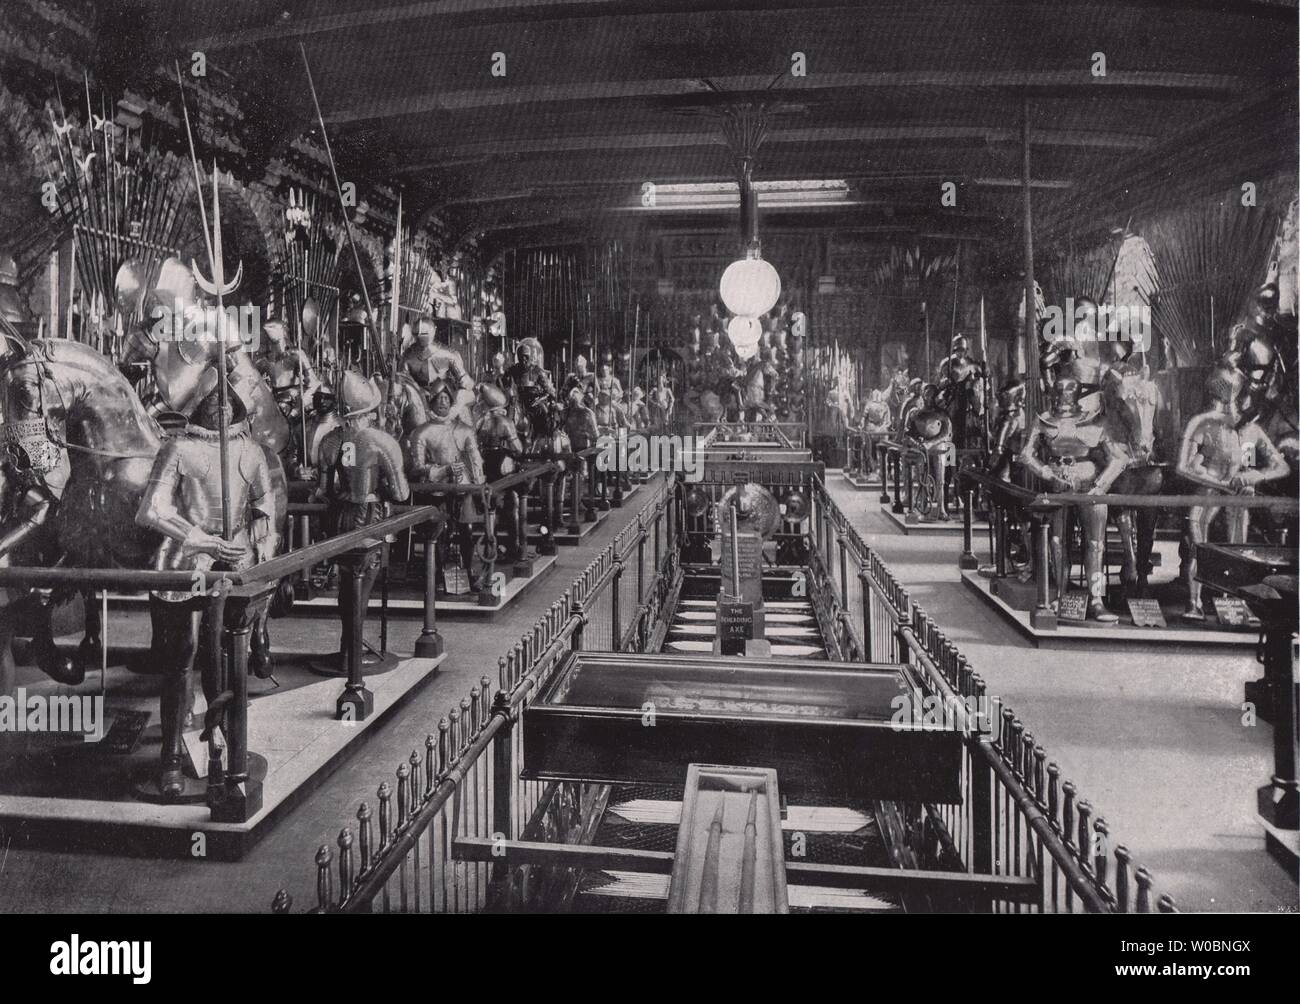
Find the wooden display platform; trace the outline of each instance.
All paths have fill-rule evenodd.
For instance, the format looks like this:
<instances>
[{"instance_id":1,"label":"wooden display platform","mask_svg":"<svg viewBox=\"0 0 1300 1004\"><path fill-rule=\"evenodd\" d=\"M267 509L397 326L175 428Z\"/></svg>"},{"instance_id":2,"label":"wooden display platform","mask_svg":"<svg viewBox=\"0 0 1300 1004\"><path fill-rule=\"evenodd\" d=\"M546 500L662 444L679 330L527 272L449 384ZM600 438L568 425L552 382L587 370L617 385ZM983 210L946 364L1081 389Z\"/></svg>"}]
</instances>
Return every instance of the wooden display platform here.
<instances>
[{"instance_id":1,"label":"wooden display platform","mask_svg":"<svg viewBox=\"0 0 1300 1004\"><path fill-rule=\"evenodd\" d=\"M899 515L882 503L882 513L894 526L906 535L916 535L961 536L963 532L963 523L960 513L948 521L926 522L914 514ZM972 534L987 534L991 527L986 520L977 520L972 523Z\"/></svg>"},{"instance_id":2,"label":"wooden display platform","mask_svg":"<svg viewBox=\"0 0 1300 1004\"><path fill-rule=\"evenodd\" d=\"M1211 628L1179 621L1174 610L1166 611L1167 627L1134 627L1126 613L1113 606L1111 610L1121 616L1119 624L1103 625L1093 621L1078 622L1058 620L1056 629L1035 627L1031 622L1030 610L1016 608L992 591L992 574L986 569L961 571L963 583L1038 648L1043 644L1128 647L1137 644L1165 647L1256 647L1259 629L1253 627L1227 628Z\"/></svg>"},{"instance_id":3,"label":"wooden display platform","mask_svg":"<svg viewBox=\"0 0 1300 1004\"><path fill-rule=\"evenodd\" d=\"M226 861L239 860L287 814L345 762L391 713L401 707L447 658L403 660L390 672L366 678L374 699L374 712L362 722L335 721L335 704L345 682L339 678L323 678L307 669L307 658L277 655L276 679L280 686L250 678L249 749L266 762L262 809L245 823L214 823L205 804L162 805L135 799L131 783L156 772L159 752L158 677L133 673L118 664L109 667L106 678L105 719L128 712L149 713L149 723L132 752L114 752L105 741L88 743L67 734L40 733L6 737L0 769L0 829L17 843L106 854ZM98 695L102 674L92 671L76 689L59 685L33 670L22 670L19 684L30 695Z\"/></svg>"},{"instance_id":4,"label":"wooden display platform","mask_svg":"<svg viewBox=\"0 0 1300 1004\"><path fill-rule=\"evenodd\" d=\"M536 555L532 560L533 572L532 576L517 576L513 574L510 563L501 562L496 573L505 576L496 605L485 603L477 592L460 595L438 595L436 609L437 615L492 615L506 608L545 576L555 564L556 558L551 555ZM388 607L390 615L404 616L423 616L424 598L422 589L403 587L390 588ZM311 600L295 600L294 611L316 614L324 610L335 616L337 610L337 594L335 590L319 590ZM380 588L377 584L372 594L369 610L372 619L381 608Z\"/></svg>"},{"instance_id":5,"label":"wooden display platform","mask_svg":"<svg viewBox=\"0 0 1300 1004\"><path fill-rule=\"evenodd\" d=\"M881 492L883 489L882 481L878 475L871 478L864 478L856 474L840 471L843 480L856 490Z\"/></svg>"},{"instance_id":6,"label":"wooden display platform","mask_svg":"<svg viewBox=\"0 0 1300 1004\"><path fill-rule=\"evenodd\" d=\"M597 529L613 510L604 510L597 508L593 511L596 517L594 522L582 522L579 529L576 533L571 530L568 523L564 522L555 530L554 539L557 545L564 546L577 546L587 537ZM541 540L539 524L530 524L527 535L528 544L536 546Z\"/></svg>"}]
</instances>

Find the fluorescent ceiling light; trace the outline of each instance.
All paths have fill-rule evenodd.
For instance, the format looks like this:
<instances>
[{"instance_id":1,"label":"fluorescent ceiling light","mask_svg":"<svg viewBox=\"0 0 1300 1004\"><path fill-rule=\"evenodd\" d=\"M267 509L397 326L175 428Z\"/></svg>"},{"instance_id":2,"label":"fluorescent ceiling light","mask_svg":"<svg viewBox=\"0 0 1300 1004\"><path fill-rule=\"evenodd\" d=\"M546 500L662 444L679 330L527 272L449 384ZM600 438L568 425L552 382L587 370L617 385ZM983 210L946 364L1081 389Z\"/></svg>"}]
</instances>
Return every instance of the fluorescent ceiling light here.
<instances>
[{"instance_id":1,"label":"fluorescent ceiling light","mask_svg":"<svg viewBox=\"0 0 1300 1004\"><path fill-rule=\"evenodd\" d=\"M638 190L635 209L647 211L682 210L715 210L738 209L740 204L739 187L737 182L704 182L700 183L667 183L654 185L654 205L645 205L642 188ZM843 180L787 180L783 181L758 181L753 183L759 206L765 208L797 208L813 206L847 204L851 194L848 183Z\"/></svg>"}]
</instances>

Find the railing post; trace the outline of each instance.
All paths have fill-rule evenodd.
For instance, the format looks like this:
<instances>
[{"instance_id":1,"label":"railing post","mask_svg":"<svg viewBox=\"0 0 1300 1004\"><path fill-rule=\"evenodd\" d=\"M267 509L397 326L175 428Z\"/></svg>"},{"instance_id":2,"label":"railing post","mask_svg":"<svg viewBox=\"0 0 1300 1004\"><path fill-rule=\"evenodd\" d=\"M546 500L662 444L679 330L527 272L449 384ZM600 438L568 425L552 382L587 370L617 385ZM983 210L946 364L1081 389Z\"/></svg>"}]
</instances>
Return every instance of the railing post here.
<instances>
[{"instance_id":1,"label":"railing post","mask_svg":"<svg viewBox=\"0 0 1300 1004\"><path fill-rule=\"evenodd\" d=\"M1051 523L1050 516L1044 513L1034 512L1031 516L1034 539L1034 559L1036 578L1036 604L1030 618L1032 627L1053 630L1057 627L1057 617L1050 607L1050 546Z\"/></svg>"},{"instance_id":2,"label":"railing post","mask_svg":"<svg viewBox=\"0 0 1300 1004\"><path fill-rule=\"evenodd\" d=\"M862 633L864 653L864 662L874 662L873 635L874 599L870 583L870 575L867 565L863 564L859 566L858 576L862 598Z\"/></svg>"},{"instance_id":3,"label":"railing post","mask_svg":"<svg viewBox=\"0 0 1300 1004\"><path fill-rule=\"evenodd\" d=\"M959 560L959 567L965 570L978 569L978 561L973 551L973 515L975 491L969 487L966 492L967 504L963 508L963 550ZM960 484L960 473L958 476Z\"/></svg>"},{"instance_id":4,"label":"railing post","mask_svg":"<svg viewBox=\"0 0 1300 1004\"><path fill-rule=\"evenodd\" d=\"M615 553L613 573L611 580L612 593L611 598L611 651L621 651L620 587L623 570L623 563ZM617 548L617 542L612 546Z\"/></svg>"},{"instance_id":5,"label":"railing post","mask_svg":"<svg viewBox=\"0 0 1300 1004\"><path fill-rule=\"evenodd\" d=\"M364 629L368 608L370 592L379 569L382 541L373 541L339 555L339 604L342 621L341 656L347 675L347 682L336 703L336 720L359 722L365 720L373 711L373 694L365 685L363 663Z\"/></svg>"},{"instance_id":6,"label":"railing post","mask_svg":"<svg viewBox=\"0 0 1300 1004\"><path fill-rule=\"evenodd\" d=\"M536 552L542 555L556 555L554 534L558 524L558 515L555 511L555 481L558 474L554 470L541 479L541 513L539 521L539 540Z\"/></svg>"},{"instance_id":7,"label":"railing post","mask_svg":"<svg viewBox=\"0 0 1300 1004\"><path fill-rule=\"evenodd\" d=\"M437 563L437 546L444 524L436 520L424 524L425 532L425 560L424 619L423 630L415 643L413 655L417 658L436 658L445 652L444 641L437 628L436 615L436 601L438 572Z\"/></svg>"},{"instance_id":8,"label":"railing post","mask_svg":"<svg viewBox=\"0 0 1300 1004\"><path fill-rule=\"evenodd\" d=\"M884 442L877 440L873 445L876 455L881 477L881 494L878 501L882 504L888 504L890 500L889 489L889 451Z\"/></svg>"},{"instance_id":9,"label":"railing post","mask_svg":"<svg viewBox=\"0 0 1300 1004\"><path fill-rule=\"evenodd\" d=\"M892 513L900 515L905 512L901 498L900 485L903 476L902 469L902 449L891 448L890 453L894 466L893 489L893 498Z\"/></svg>"},{"instance_id":10,"label":"railing post","mask_svg":"<svg viewBox=\"0 0 1300 1004\"><path fill-rule=\"evenodd\" d=\"M493 739L493 823L492 830L494 837L509 840L513 838L513 800L515 777L513 758L513 736L517 718L512 712L508 696L505 691L498 690L491 714L501 717L504 723ZM506 863L500 859L493 866L493 882L502 885L505 879Z\"/></svg>"},{"instance_id":11,"label":"railing post","mask_svg":"<svg viewBox=\"0 0 1300 1004\"><path fill-rule=\"evenodd\" d=\"M576 538L580 536L582 528L582 515L581 510L584 478L583 473L583 462L575 453L570 461L572 468L571 475L572 484L569 521L567 525L568 532Z\"/></svg>"}]
</instances>

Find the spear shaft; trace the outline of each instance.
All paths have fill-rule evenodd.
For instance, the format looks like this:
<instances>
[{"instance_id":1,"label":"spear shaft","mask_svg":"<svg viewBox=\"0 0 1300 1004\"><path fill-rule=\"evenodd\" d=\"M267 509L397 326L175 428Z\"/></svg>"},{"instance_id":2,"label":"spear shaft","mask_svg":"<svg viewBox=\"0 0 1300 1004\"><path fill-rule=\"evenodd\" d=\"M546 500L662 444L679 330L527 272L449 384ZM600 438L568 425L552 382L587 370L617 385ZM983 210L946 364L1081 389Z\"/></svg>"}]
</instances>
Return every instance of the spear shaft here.
<instances>
[{"instance_id":1,"label":"spear shaft","mask_svg":"<svg viewBox=\"0 0 1300 1004\"><path fill-rule=\"evenodd\" d=\"M354 237L336 165L310 67L305 45L300 42L300 49L312 99L335 186L339 199L346 234L360 283L367 314L367 326L376 342L380 341L376 327L366 279ZM388 370L387 358L381 350L376 352L386 382L391 389L391 374Z\"/></svg>"}]
</instances>

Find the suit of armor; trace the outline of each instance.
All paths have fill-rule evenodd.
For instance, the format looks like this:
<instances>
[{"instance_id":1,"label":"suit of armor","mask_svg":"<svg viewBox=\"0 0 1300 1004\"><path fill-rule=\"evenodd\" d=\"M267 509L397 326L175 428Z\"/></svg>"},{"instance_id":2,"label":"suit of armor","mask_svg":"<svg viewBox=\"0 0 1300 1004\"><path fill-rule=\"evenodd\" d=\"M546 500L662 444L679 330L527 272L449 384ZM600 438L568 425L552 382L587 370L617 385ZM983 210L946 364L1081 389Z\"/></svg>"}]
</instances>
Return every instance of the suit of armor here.
<instances>
[{"instance_id":1,"label":"suit of armor","mask_svg":"<svg viewBox=\"0 0 1300 1004\"><path fill-rule=\"evenodd\" d=\"M650 424L650 417L649 410L646 404L644 392L640 387L633 388L627 415L627 420L630 428L639 430L648 428Z\"/></svg>"},{"instance_id":2,"label":"suit of armor","mask_svg":"<svg viewBox=\"0 0 1300 1004\"><path fill-rule=\"evenodd\" d=\"M612 401L606 392L602 392L594 413L598 428L602 434L616 434L618 428L626 428L628 423L624 410Z\"/></svg>"},{"instance_id":3,"label":"suit of armor","mask_svg":"<svg viewBox=\"0 0 1300 1004\"><path fill-rule=\"evenodd\" d=\"M401 360L401 371L411 376L426 394L436 381L442 380L454 389L472 389L474 385L472 378L466 373L461 355L450 348L418 340L403 353Z\"/></svg>"},{"instance_id":4,"label":"suit of armor","mask_svg":"<svg viewBox=\"0 0 1300 1004\"><path fill-rule=\"evenodd\" d=\"M506 415L504 406L490 408L479 420L474 431L477 441L477 447L483 462L487 479L494 480L512 472L516 460L525 452L515 424Z\"/></svg>"},{"instance_id":5,"label":"suit of armor","mask_svg":"<svg viewBox=\"0 0 1300 1004\"><path fill-rule=\"evenodd\" d=\"M949 518L946 502L947 471L956 465L956 450L952 438L952 423L947 414L935 406L931 395L922 404L911 411L905 430L906 438L917 448L925 452L928 471L933 482L934 518L943 520Z\"/></svg>"},{"instance_id":6,"label":"suit of armor","mask_svg":"<svg viewBox=\"0 0 1300 1004\"><path fill-rule=\"evenodd\" d=\"M320 477L317 493L328 503L327 523L329 534L339 534L380 521L388 516L390 503L404 501L411 493L404 472L400 446L392 436L361 418L353 417L327 433L320 446Z\"/></svg>"},{"instance_id":7,"label":"suit of armor","mask_svg":"<svg viewBox=\"0 0 1300 1004\"><path fill-rule=\"evenodd\" d=\"M205 571L212 569L216 557L196 548L204 539L223 533L218 432L191 425L181 437L167 439L155 460L148 488L136 517L137 524L162 534L164 539L155 560L155 569ZM270 472L264 451L250 439L245 422L230 428L227 482L231 498L232 523L230 543L243 552L237 560L225 563L229 570L241 571L274 554L278 517ZM190 591L158 593L164 601L189 601L194 597Z\"/></svg>"},{"instance_id":8,"label":"suit of armor","mask_svg":"<svg viewBox=\"0 0 1300 1004\"><path fill-rule=\"evenodd\" d=\"M565 418L566 430L575 453L596 445L600 431L595 413L575 394L571 399Z\"/></svg>"},{"instance_id":9,"label":"suit of armor","mask_svg":"<svg viewBox=\"0 0 1300 1004\"><path fill-rule=\"evenodd\" d=\"M623 388L617 377L613 376L608 366L602 366L600 376L595 379L595 392L598 399L601 394L608 394L612 403L618 403L623 397Z\"/></svg>"},{"instance_id":10,"label":"suit of armor","mask_svg":"<svg viewBox=\"0 0 1300 1004\"><path fill-rule=\"evenodd\" d=\"M231 505L231 535L223 540L222 483L218 421L218 393L214 391L198 407L195 419L182 436L166 440L154 461L148 486L136 515L136 523L163 536L154 568L208 573L220 562L224 570L240 571L272 556L276 547L277 503L266 453L250 436L243 414L229 429L226 483ZM184 792L182 734L188 711L188 672L195 655L197 610L192 602L207 591L154 592L150 600L155 652L166 671L160 698L162 740L159 791L165 801L177 800ZM222 624L204 624L204 637L215 643L202 664L202 686L208 701L215 700L221 689L222 657L216 644Z\"/></svg>"},{"instance_id":11,"label":"suit of armor","mask_svg":"<svg viewBox=\"0 0 1300 1004\"><path fill-rule=\"evenodd\" d=\"M486 481L483 463L474 430L450 415L440 416L434 415L410 435L410 473L415 480L430 482L452 482L460 484L482 484ZM460 519L465 520L474 517L476 510L472 497L466 495L462 500Z\"/></svg>"},{"instance_id":12,"label":"suit of armor","mask_svg":"<svg viewBox=\"0 0 1300 1004\"><path fill-rule=\"evenodd\" d=\"M1052 410L1039 415L1030 428L1020 458L1026 468L1045 482L1054 491L1104 496L1126 465L1126 455L1113 447L1104 418L1098 411L1085 412L1078 407L1079 383L1071 377L1059 377L1055 386ZM1099 621L1110 623L1119 619L1104 607L1105 577L1103 567L1107 506L1100 504L1078 506L1084 541L1084 569L1089 588L1088 615ZM1063 552L1068 507L1061 507L1052 516L1052 559L1055 565L1058 602L1067 587L1068 565Z\"/></svg>"},{"instance_id":13,"label":"suit of armor","mask_svg":"<svg viewBox=\"0 0 1300 1004\"><path fill-rule=\"evenodd\" d=\"M887 403L879 396L880 391L873 391L871 398L864 407L861 419L861 431L868 433L884 433L889 431L891 416Z\"/></svg>"},{"instance_id":14,"label":"suit of armor","mask_svg":"<svg viewBox=\"0 0 1300 1004\"><path fill-rule=\"evenodd\" d=\"M301 371L308 398L320 388L320 381L305 352L298 347L286 347L273 341L268 348L255 359L255 366L260 373L267 378L273 390L278 390L297 387L299 382L299 372Z\"/></svg>"},{"instance_id":15,"label":"suit of armor","mask_svg":"<svg viewBox=\"0 0 1300 1004\"><path fill-rule=\"evenodd\" d=\"M1213 402L1210 410L1195 416L1189 421L1181 439L1177 469L1179 474L1195 485L1194 493L1209 496L1227 493L1253 495L1258 484L1287 477L1289 470L1286 461L1265 431L1254 420L1243 421L1238 409L1246 379L1239 370L1221 366L1212 373L1206 387ZM1189 595L1185 618L1193 620L1204 620L1200 583L1196 581L1196 544L1206 540L1211 525L1222 507L1209 504L1189 508L1182 567ZM1230 509L1228 519L1229 543L1245 543L1249 527L1249 509Z\"/></svg>"},{"instance_id":16,"label":"suit of armor","mask_svg":"<svg viewBox=\"0 0 1300 1004\"><path fill-rule=\"evenodd\" d=\"M1013 460L1019 456L1024 447L1025 417L1024 399L1025 387L1021 382L1013 386L1004 388L1000 395L1002 405L994 431L992 452L994 460L991 472L993 476L1005 482L1011 482Z\"/></svg>"}]
</instances>

